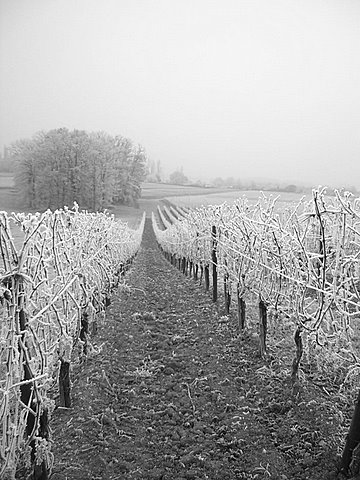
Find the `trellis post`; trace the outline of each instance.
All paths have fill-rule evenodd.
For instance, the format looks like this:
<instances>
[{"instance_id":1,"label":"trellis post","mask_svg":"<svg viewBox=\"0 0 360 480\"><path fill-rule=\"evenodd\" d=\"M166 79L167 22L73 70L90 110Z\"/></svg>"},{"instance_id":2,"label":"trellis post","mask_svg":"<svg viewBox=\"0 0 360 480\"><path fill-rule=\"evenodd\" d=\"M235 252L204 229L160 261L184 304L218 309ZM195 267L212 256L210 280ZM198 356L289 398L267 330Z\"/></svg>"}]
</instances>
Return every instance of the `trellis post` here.
<instances>
[{"instance_id":1,"label":"trellis post","mask_svg":"<svg viewBox=\"0 0 360 480\"><path fill-rule=\"evenodd\" d=\"M265 302L261 299L260 298L259 305L259 337L260 355L263 359L266 353L266 347L267 325L267 306Z\"/></svg>"},{"instance_id":2,"label":"trellis post","mask_svg":"<svg viewBox=\"0 0 360 480\"><path fill-rule=\"evenodd\" d=\"M217 234L216 227L214 224L212 227L212 249L211 253L212 263L212 269L213 289L213 302L217 302L217 248Z\"/></svg>"}]
</instances>

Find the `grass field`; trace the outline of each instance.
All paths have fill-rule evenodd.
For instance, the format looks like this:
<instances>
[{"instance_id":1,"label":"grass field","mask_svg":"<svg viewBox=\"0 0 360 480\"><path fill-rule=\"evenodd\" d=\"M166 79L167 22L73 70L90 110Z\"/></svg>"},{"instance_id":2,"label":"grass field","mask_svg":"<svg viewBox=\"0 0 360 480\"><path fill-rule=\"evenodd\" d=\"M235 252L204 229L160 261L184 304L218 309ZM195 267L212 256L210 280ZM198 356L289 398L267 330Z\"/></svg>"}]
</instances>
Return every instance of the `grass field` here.
<instances>
[{"instance_id":1,"label":"grass field","mask_svg":"<svg viewBox=\"0 0 360 480\"><path fill-rule=\"evenodd\" d=\"M142 186L142 196L139 203L139 208L124 206L115 206L109 209L113 213L118 217L122 218L126 221L131 221L135 218L141 217L143 210L147 210L149 205L153 205L154 201L156 202L167 197L181 196L189 196L206 195L210 193L219 193L227 191L223 189L185 186L166 184L144 183ZM12 175L0 172L0 210L13 211L23 210L17 201L15 192L13 188L14 184Z\"/></svg>"},{"instance_id":2,"label":"grass field","mask_svg":"<svg viewBox=\"0 0 360 480\"><path fill-rule=\"evenodd\" d=\"M186 195L170 196L166 199L181 206L196 207L203 205L218 205L226 202L230 204L239 198L246 197L250 203L256 203L261 195L261 191L240 191L226 190L228 191L216 192L209 192L205 194L194 195L184 194ZM282 192L264 192L267 197L271 196L275 198L279 197L278 203L279 207L298 203L303 196L303 194ZM309 198L308 194L305 198Z\"/></svg>"},{"instance_id":3,"label":"grass field","mask_svg":"<svg viewBox=\"0 0 360 480\"><path fill-rule=\"evenodd\" d=\"M203 187L193 186L184 186L180 185L164 184L148 183L144 182L142 186L142 199L160 199L168 197L179 196L191 196L204 195L216 193L226 192L226 189L222 188Z\"/></svg>"},{"instance_id":4,"label":"grass field","mask_svg":"<svg viewBox=\"0 0 360 480\"><path fill-rule=\"evenodd\" d=\"M99 331L94 340L96 363L90 359L75 367L72 382L73 408L55 409L52 421L54 464L52 476L53 480L93 478L105 478L151 478L274 479L311 480L335 479L336 460L350 422L353 404L332 380L331 376L304 371L304 380L296 385L296 391L290 383L290 369L294 353L293 328L270 323L269 352L265 362L258 353L256 309L247 307L247 330L240 334L236 326L236 307L225 317L222 300L215 305L204 288L199 288L199 282L182 275L168 264L160 252L150 222L145 227L143 246L126 279L128 287L113 293L105 322L99 322ZM168 199L174 203L202 204L230 202L244 194L254 203L261 192L214 191L188 187L145 184L138 208L117 206L109 210L124 221L136 222L144 210L148 213L162 200ZM0 209L15 210L16 197L10 185L0 188ZM300 196L283 194L282 201L287 204L298 201Z\"/></svg>"},{"instance_id":5,"label":"grass field","mask_svg":"<svg viewBox=\"0 0 360 480\"><path fill-rule=\"evenodd\" d=\"M21 205L17 199L16 193L14 189L14 183L12 174L0 172L0 211L6 211L11 212L13 211L18 212L22 210Z\"/></svg>"},{"instance_id":6,"label":"grass field","mask_svg":"<svg viewBox=\"0 0 360 480\"><path fill-rule=\"evenodd\" d=\"M6 188L4 189L9 189L13 188L14 184L13 175L14 174L10 173L1 172L0 175L0 189Z\"/></svg>"},{"instance_id":7,"label":"grass field","mask_svg":"<svg viewBox=\"0 0 360 480\"><path fill-rule=\"evenodd\" d=\"M257 191L237 191L221 188L211 188L192 186L185 186L166 184L144 183L142 186L142 196L139 202L138 208L121 205L114 206L108 209L117 217L128 223L130 227L135 227L140 221L143 212L144 210L149 218L152 211L156 210L157 204L162 200L167 200L175 204L192 207L196 207L201 205L220 204L226 202L231 203L238 198L245 196L251 203L255 203L258 199L261 192ZM17 199L12 175L7 173L0 173L0 210L4 210L10 212L16 212L25 210ZM271 192L266 192L267 196L272 195L280 198L278 203L280 206L293 203L297 203L301 198L302 194Z\"/></svg>"}]
</instances>

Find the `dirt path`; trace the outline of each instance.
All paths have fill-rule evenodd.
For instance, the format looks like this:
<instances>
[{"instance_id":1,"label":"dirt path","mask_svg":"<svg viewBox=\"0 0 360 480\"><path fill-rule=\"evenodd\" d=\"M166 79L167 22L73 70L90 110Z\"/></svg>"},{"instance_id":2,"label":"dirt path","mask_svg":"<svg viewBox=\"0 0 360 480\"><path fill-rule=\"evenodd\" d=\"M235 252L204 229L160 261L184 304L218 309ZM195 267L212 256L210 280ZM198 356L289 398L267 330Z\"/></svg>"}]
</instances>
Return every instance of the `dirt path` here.
<instances>
[{"instance_id":1,"label":"dirt path","mask_svg":"<svg viewBox=\"0 0 360 480\"><path fill-rule=\"evenodd\" d=\"M53 419L55 463L52 480L105 479L156 479L161 480L202 479L270 479L281 480L330 479L334 464L328 445L320 445L314 433L324 427L317 411L311 416L309 405L294 405L285 393L287 383L278 378L269 379L264 373L264 363L256 354L256 345L254 337L238 338L231 320L222 316L221 308L213 305L208 294L191 279L184 277L160 256L149 219L146 224L142 247L127 278L131 291L114 294L105 325L100 328L96 342L101 351L75 372L73 389L74 407L70 410L56 410ZM298 424L301 417L306 417L308 423ZM303 446L302 454L293 446Z\"/></svg>"}]
</instances>

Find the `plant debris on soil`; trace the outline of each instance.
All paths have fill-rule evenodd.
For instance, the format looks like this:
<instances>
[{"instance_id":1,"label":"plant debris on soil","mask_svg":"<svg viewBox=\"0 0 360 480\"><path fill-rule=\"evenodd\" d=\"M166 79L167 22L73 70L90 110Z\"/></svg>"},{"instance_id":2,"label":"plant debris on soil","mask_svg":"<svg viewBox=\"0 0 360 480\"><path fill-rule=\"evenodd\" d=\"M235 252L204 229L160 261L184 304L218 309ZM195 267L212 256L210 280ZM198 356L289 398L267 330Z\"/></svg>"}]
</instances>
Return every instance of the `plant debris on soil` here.
<instances>
[{"instance_id":1,"label":"plant debris on soil","mask_svg":"<svg viewBox=\"0 0 360 480\"><path fill-rule=\"evenodd\" d=\"M164 259L157 245L150 221L147 219L141 248L126 278L129 289L120 289L114 293L104 321L92 341L94 348L88 359L73 370L72 409L55 409L52 420L54 463L51 480L110 479L180 480L189 479L226 479L322 480L336 478L336 464L340 446L339 425L345 422L336 400L336 393L321 385L304 380L295 395L290 382L290 368L286 369L281 360L281 353L271 355L265 360L259 357L256 335L249 331L239 335L234 316L224 316L222 304L212 304L210 295L199 282L184 276Z\"/></svg>"}]
</instances>

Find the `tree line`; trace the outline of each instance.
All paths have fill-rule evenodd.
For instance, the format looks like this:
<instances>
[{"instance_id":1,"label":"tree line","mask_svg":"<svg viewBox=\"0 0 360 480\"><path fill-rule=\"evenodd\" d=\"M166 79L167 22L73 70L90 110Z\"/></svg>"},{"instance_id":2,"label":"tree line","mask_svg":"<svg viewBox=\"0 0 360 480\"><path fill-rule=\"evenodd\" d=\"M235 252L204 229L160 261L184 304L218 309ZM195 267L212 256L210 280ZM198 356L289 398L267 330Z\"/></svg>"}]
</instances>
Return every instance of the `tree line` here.
<instances>
[{"instance_id":1,"label":"tree line","mask_svg":"<svg viewBox=\"0 0 360 480\"><path fill-rule=\"evenodd\" d=\"M30 139L21 139L12 144L10 151L15 167L14 183L20 199L25 206L34 209L57 208L77 202L81 208L97 211L118 204L136 205L141 193L141 183L146 176L147 158L143 147L120 135L114 137L102 132L88 132L81 130L68 131L65 127L44 132L40 132Z\"/></svg>"}]
</instances>

